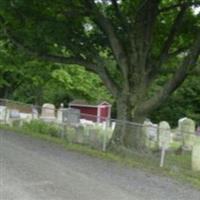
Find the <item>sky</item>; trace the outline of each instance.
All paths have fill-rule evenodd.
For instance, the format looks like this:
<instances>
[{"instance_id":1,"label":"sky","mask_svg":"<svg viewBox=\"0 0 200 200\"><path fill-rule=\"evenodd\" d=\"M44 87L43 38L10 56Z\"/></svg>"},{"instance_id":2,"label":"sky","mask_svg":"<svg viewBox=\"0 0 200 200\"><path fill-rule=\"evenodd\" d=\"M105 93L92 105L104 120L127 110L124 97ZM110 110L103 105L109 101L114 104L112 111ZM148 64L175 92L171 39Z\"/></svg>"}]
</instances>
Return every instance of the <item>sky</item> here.
<instances>
[{"instance_id":1,"label":"sky","mask_svg":"<svg viewBox=\"0 0 200 200\"><path fill-rule=\"evenodd\" d=\"M194 9L195 14L199 14L200 12L200 6L195 8Z\"/></svg>"}]
</instances>

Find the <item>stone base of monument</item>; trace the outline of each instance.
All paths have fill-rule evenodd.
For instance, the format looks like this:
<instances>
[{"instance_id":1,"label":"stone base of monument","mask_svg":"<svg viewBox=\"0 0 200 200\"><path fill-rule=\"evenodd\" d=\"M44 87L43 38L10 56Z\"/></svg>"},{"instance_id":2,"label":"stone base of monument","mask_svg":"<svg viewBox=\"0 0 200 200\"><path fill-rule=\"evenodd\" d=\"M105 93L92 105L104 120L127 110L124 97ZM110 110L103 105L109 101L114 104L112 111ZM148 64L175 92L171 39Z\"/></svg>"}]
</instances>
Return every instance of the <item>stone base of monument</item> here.
<instances>
[{"instance_id":1,"label":"stone base of monument","mask_svg":"<svg viewBox=\"0 0 200 200\"><path fill-rule=\"evenodd\" d=\"M46 117L41 117L39 118L45 122L55 122L56 121L56 117L48 117L44 116Z\"/></svg>"}]
</instances>

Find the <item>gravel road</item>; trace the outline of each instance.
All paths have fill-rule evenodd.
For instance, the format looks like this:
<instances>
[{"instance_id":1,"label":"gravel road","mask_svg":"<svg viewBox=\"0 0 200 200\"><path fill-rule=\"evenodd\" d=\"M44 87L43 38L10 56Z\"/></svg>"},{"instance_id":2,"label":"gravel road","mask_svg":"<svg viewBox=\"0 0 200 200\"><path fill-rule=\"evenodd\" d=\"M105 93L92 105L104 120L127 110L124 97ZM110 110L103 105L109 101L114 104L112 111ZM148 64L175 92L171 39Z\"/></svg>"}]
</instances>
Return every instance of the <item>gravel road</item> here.
<instances>
[{"instance_id":1,"label":"gravel road","mask_svg":"<svg viewBox=\"0 0 200 200\"><path fill-rule=\"evenodd\" d=\"M200 200L200 192L187 185L183 185L169 178L161 177L149 174L139 170L127 168L110 161L106 161L94 158L78 153L68 151L57 145L41 140L18 134L0 131L0 200L189 200Z\"/></svg>"}]
</instances>

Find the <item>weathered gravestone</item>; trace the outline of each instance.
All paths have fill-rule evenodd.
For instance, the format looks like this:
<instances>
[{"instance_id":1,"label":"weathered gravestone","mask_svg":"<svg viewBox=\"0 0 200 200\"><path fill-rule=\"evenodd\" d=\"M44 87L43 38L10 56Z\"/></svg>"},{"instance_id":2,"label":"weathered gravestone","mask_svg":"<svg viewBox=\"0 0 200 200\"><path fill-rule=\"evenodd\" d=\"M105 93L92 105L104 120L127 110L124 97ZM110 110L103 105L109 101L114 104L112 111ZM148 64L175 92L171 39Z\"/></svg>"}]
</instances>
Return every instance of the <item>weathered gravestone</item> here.
<instances>
[{"instance_id":1,"label":"weathered gravestone","mask_svg":"<svg viewBox=\"0 0 200 200\"><path fill-rule=\"evenodd\" d=\"M58 123L63 123L63 113L64 109L63 108L59 108L57 112L57 119Z\"/></svg>"},{"instance_id":2,"label":"weathered gravestone","mask_svg":"<svg viewBox=\"0 0 200 200\"><path fill-rule=\"evenodd\" d=\"M17 126L22 124L22 122L20 118L20 114L19 110L15 109L11 109L7 111L8 113L7 114L8 116L7 123L13 125L17 125Z\"/></svg>"},{"instance_id":3,"label":"weathered gravestone","mask_svg":"<svg viewBox=\"0 0 200 200\"><path fill-rule=\"evenodd\" d=\"M168 149L170 145L171 141L171 129L169 123L165 121L163 121L159 123L158 131L159 133L159 147L161 148Z\"/></svg>"},{"instance_id":4,"label":"weathered gravestone","mask_svg":"<svg viewBox=\"0 0 200 200\"><path fill-rule=\"evenodd\" d=\"M32 119L38 119L39 115L37 108L33 106L32 109Z\"/></svg>"},{"instance_id":5,"label":"weathered gravestone","mask_svg":"<svg viewBox=\"0 0 200 200\"><path fill-rule=\"evenodd\" d=\"M67 121L67 115L68 117L67 111L68 113L68 108L64 108L64 104L62 103L61 102L60 107L57 112L57 119L58 123L62 123Z\"/></svg>"},{"instance_id":6,"label":"weathered gravestone","mask_svg":"<svg viewBox=\"0 0 200 200\"><path fill-rule=\"evenodd\" d=\"M158 127L159 137L159 146L161 149L162 150L161 153L160 167L163 167L164 164L165 152L170 146L171 138L171 130L170 126L167 121L163 121L159 123L159 129Z\"/></svg>"},{"instance_id":7,"label":"weathered gravestone","mask_svg":"<svg viewBox=\"0 0 200 200\"><path fill-rule=\"evenodd\" d=\"M11 109L9 113L9 117L12 119L19 119L20 118L20 114L19 110L15 109Z\"/></svg>"},{"instance_id":8,"label":"weathered gravestone","mask_svg":"<svg viewBox=\"0 0 200 200\"><path fill-rule=\"evenodd\" d=\"M145 120L143 124L142 131L145 138L145 143L148 148L152 148L154 149L158 147L158 139L157 124L153 124L150 120Z\"/></svg>"},{"instance_id":9,"label":"weathered gravestone","mask_svg":"<svg viewBox=\"0 0 200 200\"><path fill-rule=\"evenodd\" d=\"M57 119L58 123L63 123L64 122L64 118L63 114L65 109L64 110L64 105L65 104L61 103L60 107L57 112Z\"/></svg>"},{"instance_id":10,"label":"weathered gravestone","mask_svg":"<svg viewBox=\"0 0 200 200\"><path fill-rule=\"evenodd\" d=\"M55 121L56 117L55 119L55 106L53 104L45 103L47 104L43 104L42 109L41 117L39 117L43 120L48 122Z\"/></svg>"},{"instance_id":11,"label":"weathered gravestone","mask_svg":"<svg viewBox=\"0 0 200 200\"><path fill-rule=\"evenodd\" d=\"M192 152L192 170L195 171L200 171L200 140L198 137L196 141L193 145Z\"/></svg>"},{"instance_id":12,"label":"weathered gravestone","mask_svg":"<svg viewBox=\"0 0 200 200\"><path fill-rule=\"evenodd\" d=\"M178 127L180 128L178 128L182 136L183 140L183 147L185 150L189 150L191 151L196 137L195 134L195 122L191 119L187 118L183 118L178 121Z\"/></svg>"},{"instance_id":13,"label":"weathered gravestone","mask_svg":"<svg viewBox=\"0 0 200 200\"><path fill-rule=\"evenodd\" d=\"M67 108L69 109L64 109L63 112L63 121L71 124L79 124L80 122L80 110L71 108Z\"/></svg>"},{"instance_id":14,"label":"weathered gravestone","mask_svg":"<svg viewBox=\"0 0 200 200\"><path fill-rule=\"evenodd\" d=\"M0 106L0 121L6 121L6 106Z\"/></svg>"}]
</instances>

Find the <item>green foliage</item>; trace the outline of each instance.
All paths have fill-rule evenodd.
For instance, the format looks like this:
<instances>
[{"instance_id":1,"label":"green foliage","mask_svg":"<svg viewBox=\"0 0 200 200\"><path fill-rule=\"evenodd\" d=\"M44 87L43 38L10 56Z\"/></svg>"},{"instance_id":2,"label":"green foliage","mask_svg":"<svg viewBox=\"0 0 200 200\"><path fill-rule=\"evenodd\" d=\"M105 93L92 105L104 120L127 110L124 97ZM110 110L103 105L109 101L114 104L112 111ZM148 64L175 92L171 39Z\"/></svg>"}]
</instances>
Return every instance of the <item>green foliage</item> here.
<instances>
[{"instance_id":1,"label":"green foliage","mask_svg":"<svg viewBox=\"0 0 200 200\"><path fill-rule=\"evenodd\" d=\"M113 131L110 129L103 130L102 127L97 126L83 126L75 127L67 125L65 127L65 131L66 137L68 142L73 143L75 143L87 145L96 149L101 149L102 151L103 146L108 144L112 136Z\"/></svg>"},{"instance_id":2,"label":"green foliage","mask_svg":"<svg viewBox=\"0 0 200 200\"><path fill-rule=\"evenodd\" d=\"M22 126L22 130L23 129L26 131L34 132L46 135L55 136L53 137L58 137L61 133L61 126L60 128L57 124L53 123L47 123L40 120L33 120L30 122L24 122Z\"/></svg>"},{"instance_id":3,"label":"green foliage","mask_svg":"<svg viewBox=\"0 0 200 200\"><path fill-rule=\"evenodd\" d=\"M182 118L183 117L187 117L191 118L196 121L197 125L198 124L200 123L200 95L199 97L200 91L199 76L199 72L197 71L195 75L191 75L177 91L170 97L169 98L166 103L163 104L158 110L154 111L150 117L151 117L153 121L158 122L164 120L168 121L172 126L177 126L178 119Z\"/></svg>"},{"instance_id":4,"label":"green foliage","mask_svg":"<svg viewBox=\"0 0 200 200\"><path fill-rule=\"evenodd\" d=\"M67 103L73 99L85 99L90 101L107 100L112 102L113 98L104 87L105 84L116 101L125 96L122 102L127 105L127 113L133 113L133 117L138 108L145 108L145 101L156 95L175 72L182 62L185 53L190 47L199 29L199 20L189 6L183 18L182 26L178 27L178 30L171 31L174 22L182 7L176 7L166 12L158 12L165 8L182 2L177 0L149 1L135 0L117 1L117 7L110 1L94 1L94 6L83 0L53 0L40 1L36 0L0 0L0 15L2 28L0 49L0 73L1 77L0 81L1 97L8 95L13 99L30 103L41 104L48 101L57 105L61 102ZM183 90L174 95L162 110L158 110L150 116L158 122L162 119L175 122L180 115L187 115L199 120L196 100L188 100L199 95L195 88L189 89L191 85L188 83ZM171 41L163 57L162 48L172 32ZM99 75L102 80L92 73L86 73L85 69L76 65L83 65L89 70ZM18 50L19 54L13 54L18 42L24 51ZM75 60L74 65L63 65L66 60ZM24 52L31 55L31 61L24 57ZM49 62L41 62L41 58L48 60ZM61 64L49 64L53 61ZM9 34L4 34L5 28ZM155 12L157 16L150 15ZM148 108L146 112L152 112ZM157 2L160 3L157 9ZM172 90L165 97L171 94ZM10 47L10 43L15 44ZM187 105L187 110L183 106Z\"/></svg>"},{"instance_id":5,"label":"green foliage","mask_svg":"<svg viewBox=\"0 0 200 200\"><path fill-rule=\"evenodd\" d=\"M70 100L77 99L85 99L89 101L94 101L92 102L103 100L112 101L111 95L110 95L108 91L105 87L100 79L96 74L87 72L83 67L77 66L72 66L68 67L62 67L59 69L54 70L51 74L52 78L48 83L44 89L44 95L46 100L51 98L54 103L59 102L66 102L65 98L66 96L68 101ZM57 93L60 94L60 99L57 98Z\"/></svg>"},{"instance_id":6,"label":"green foliage","mask_svg":"<svg viewBox=\"0 0 200 200\"><path fill-rule=\"evenodd\" d=\"M27 61L21 65L20 69L16 66L2 66L1 74L2 72L2 77L0 80L0 88L8 87L13 89L9 91L9 98L19 101L41 105L45 102L49 102L53 103L58 106L63 102L67 105L70 100L77 99L85 99L89 101L98 101L103 100L112 101L111 95L110 95L100 79L96 74L91 73L87 72L84 68L79 66L73 67L65 67L61 65L48 64L44 62L39 62L35 60ZM6 97L2 94L2 98ZM4 79L4 74L6 76Z\"/></svg>"}]
</instances>

